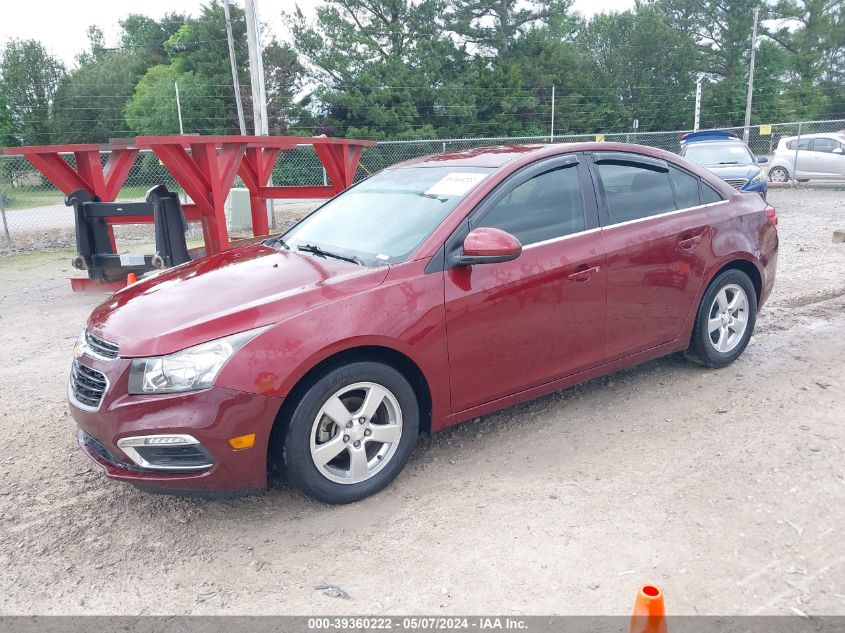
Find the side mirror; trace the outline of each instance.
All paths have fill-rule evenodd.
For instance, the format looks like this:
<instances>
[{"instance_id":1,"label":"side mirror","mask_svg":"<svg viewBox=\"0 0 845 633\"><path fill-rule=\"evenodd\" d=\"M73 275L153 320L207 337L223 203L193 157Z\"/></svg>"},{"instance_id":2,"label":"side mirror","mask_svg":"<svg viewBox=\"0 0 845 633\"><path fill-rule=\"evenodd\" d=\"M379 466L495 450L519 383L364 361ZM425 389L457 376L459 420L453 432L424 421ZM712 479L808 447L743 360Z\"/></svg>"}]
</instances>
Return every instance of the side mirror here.
<instances>
[{"instance_id":1,"label":"side mirror","mask_svg":"<svg viewBox=\"0 0 845 633\"><path fill-rule=\"evenodd\" d=\"M840 155L844 155L842 154L845 153L841 147L837 147L832 150L832 153Z\"/></svg>"},{"instance_id":2,"label":"side mirror","mask_svg":"<svg viewBox=\"0 0 845 633\"><path fill-rule=\"evenodd\" d=\"M758 156L757 159L757 163L763 164L764 163L768 163L769 159L767 157L763 156Z\"/></svg>"},{"instance_id":3,"label":"side mirror","mask_svg":"<svg viewBox=\"0 0 845 633\"><path fill-rule=\"evenodd\" d=\"M457 263L461 265L468 265L505 262L518 258L522 251L522 245L516 237L500 229L485 227L472 230L466 237L463 244L463 252L457 256Z\"/></svg>"}]
</instances>

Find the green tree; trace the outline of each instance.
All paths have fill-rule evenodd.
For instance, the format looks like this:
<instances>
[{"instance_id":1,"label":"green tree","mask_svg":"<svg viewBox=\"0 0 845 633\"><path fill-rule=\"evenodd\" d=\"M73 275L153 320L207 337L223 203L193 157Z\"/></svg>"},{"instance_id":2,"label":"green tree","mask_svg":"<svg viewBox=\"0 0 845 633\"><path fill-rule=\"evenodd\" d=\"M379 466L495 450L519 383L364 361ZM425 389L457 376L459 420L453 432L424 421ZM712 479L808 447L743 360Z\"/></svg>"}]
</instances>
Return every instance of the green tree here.
<instances>
[{"instance_id":1,"label":"green tree","mask_svg":"<svg viewBox=\"0 0 845 633\"><path fill-rule=\"evenodd\" d=\"M219 0L212 0L201 7L199 17L189 18L167 41L165 45L169 55L170 62L178 73L192 73L198 79L202 80L210 90L208 95L224 99L227 106L224 113L223 129L230 131L238 130L238 125L226 32L224 10ZM230 8L233 36L239 68L239 76L248 76L245 65L248 58L246 42L246 24L243 10L233 4ZM247 106L251 108L251 100L245 99Z\"/></svg>"},{"instance_id":2,"label":"green tree","mask_svg":"<svg viewBox=\"0 0 845 633\"><path fill-rule=\"evenodd\" d=\"M56 137L65 143L79 143L106 142L109 138L130 135L123 114L124 108L134 93L137 80L138 59L134 54L122 50L102 51L97 57L86 58L79 66L68 74L56 94L54 128Z\"/></svg>"},{"instance_id":3,"label":"green tree","mask_svg":"<svg viewBox=\"0 0 845 633\"><path fill-rule=\"evenodd\" d=\"M0 89L0 146L9 146L16 145L16 140L13 133L13 126L10 111L7 104L4 92Z\"/></svg>"},{"instance_id":4,"label":"green tree","mask_svg":"<svg viewBox=\"0 0 845 633\"><path fill-rule=\"evenodd\" d=\"M267 109L269 124L269 131L271 135L284 135L289 133L291 126L297 125L303 114L301 105L296 102L296 96L302 86L304 67L300 63L296 53L289 45L279 43L275 38L262 50L265 73L265 86L267 97Z\"/></svg>"},{"instance_id":5,"label":"green tree","mask_svg":"<svg viewBox=\"0 0 845 633\"><path fill-rule=\"evenodd\" d=\"M98 27L92 26L88 28L89 48L77 56L77 66L64 77L56 93L53 111L53 129L56 142L65 143L81 143L104 142L113 137L129 134L123 115L123 109L133 93L139 77L137 60L134 54L125 50L111 50L105 47L103 31Z\"/></svg>"},{"instance_id":6,"label":"green tree","mask_svg":"<svg viewBox=\"0 0 845 633\"><path fill-rule=\"evenodd\" d=\"M654 7L665 16L672 26L694 38L697 44L698 52L696 70L704 74L710 79L702 99L702 126L729 126L742 124L744 116L750 49L755 7L759 6L759 0L655 0ZM761 73L768 72L762 65L757 69Z\"/></svg>"},{"instance_id":7,"label":"green tree","mask_svg":"<svg viewBox=\"0 0 845 633\"><path fill-rule=\"evenodd\" d=\"M228 132L225 98L218 92L215 96L215 88L207 79L192 72L180 73L173 65L161 65L152 67L139 82L134 94L126 106L125 115L129 128L139 135L155 135L176 134L180 132L174 83L178 82L184 129L185 133L223 134Z\"/></svg>"},{"instance_id":8,"label":"green tree","mask_svg":"<svg viewBox=\"0 0 845 633\"><path fill-rule=\"evenodd\" d=\"M840 114L845 103L845 19L845 8L841 0L777 0L771 5L768 17L774 21L774 26L765 30L766 35L781 47L785 56L786 68L782 75L784 106L793 112L796 105L804 104L802 118L816 118Z\"/></svg>"},{"instance_id":9,"label":"green tree","mask_svg":"<svg viewBox=\"0 0 845 633\"><path fill-rule=\"evenodd\" d=\"M692 127L694 110L696 46L692 39L675 29L652 7L642 6L636 11L600 14L593 17L578 38L579 47L586 56L594 94L599 104L600 117L604 118L601 126L607 131L630 130L635 118L646 131ZM584 100L583 107L590 108L590 100Z\"/></svg>"},{"instance_id":10,"label":"green tree","mask_svg":"<svg viewBox=\"0 0 845 633\"><path fill-rule=\"evenodd\" d=\"M170 61L165 44L185 23L187 18L184 14L174 13L168 13L159 20L155 20L147 16L133 13L119 21L122 30L121 39L121 48L132 54L139 64L135 71L139 76L152 66L165 64Z\"/></svg>"},{"instance_id":11,"label":"green tree","mask_svg":"<svg viewBox=\"0 0 845 633\"><path fill-rule=\"evenodd\" d=\"M316 23L309 22L298 8L291 19L296 51L312 66L311 77L324 85L315 94L322 120L318 131L378 138L411 138L433 135L436 128L447 129L453 116L452 99L456 92L450 80L464 60L463 54L444 33L442 19L445 6L441 0L332 0L317 9Z\"/></svg>"},{"instance_id":12,"label":"green tree","mask_svg":"<svg viewBox=\"0 0 845 633\"><path fill-rule=\"evenodd\" d=\"M65 74L64 65L46 51L42 44L34 40L10 40L0 58L0 92L4 95L8 115L14 130L14 136L17 143L27 145L50 144L52 139L51 128L51 119L55 95Z\"/></svg>"},{"instance_id":13,"label":"green tree","mask_svg":"<svg viewBox=\"0 0 845 633\"><path fill-rule=\"evenodd\" d=\"M449 12L448 16L449 28L467 43L478 47L482 53L492 57L498 62L506 62L511 50L520 37L531 30L552 20L566 15L571 4L571 0L449 0Z\"/></svg>"}]
</instances>

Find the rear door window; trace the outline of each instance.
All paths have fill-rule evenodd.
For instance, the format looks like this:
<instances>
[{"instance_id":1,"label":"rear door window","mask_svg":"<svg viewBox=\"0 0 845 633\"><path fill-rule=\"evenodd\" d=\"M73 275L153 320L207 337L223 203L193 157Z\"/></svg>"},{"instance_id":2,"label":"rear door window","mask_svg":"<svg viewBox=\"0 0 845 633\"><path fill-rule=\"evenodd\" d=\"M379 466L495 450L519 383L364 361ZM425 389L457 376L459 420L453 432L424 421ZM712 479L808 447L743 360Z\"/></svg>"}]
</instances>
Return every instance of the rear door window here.
<instances>
[{"instance_id":1,"label":"rear door window","mask_svg":"<svg viewBox=\"0 0 845 633\"><path fill-rule=\"evenodd\" d=\"M596 165L604 191L611 224L641 219L667 212L677 209L668 170L632 162L606 162L599 160Z\"/></svg>"},{"instance_id":2,"label":"rear door window","mask_svg":"<svg viewBox=\"0 0 845 633\"><path fill-rule=\"evenodd\" d=\"M831 153L840 146L836 140L829 138L814 138L812 144L812 149L818 152Z\"/></svg>"}]
</instances>

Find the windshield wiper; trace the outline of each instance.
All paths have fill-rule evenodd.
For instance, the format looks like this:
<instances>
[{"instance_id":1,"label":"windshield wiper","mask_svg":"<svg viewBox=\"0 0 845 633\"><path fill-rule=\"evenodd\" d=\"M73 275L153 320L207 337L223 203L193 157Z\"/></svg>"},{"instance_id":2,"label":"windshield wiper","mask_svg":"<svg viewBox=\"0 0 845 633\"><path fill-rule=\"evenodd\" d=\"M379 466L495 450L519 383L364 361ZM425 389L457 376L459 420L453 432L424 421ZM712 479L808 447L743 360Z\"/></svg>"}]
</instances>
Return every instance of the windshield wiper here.
<instances>
[{"instance_id":1,"label":"windshield wiper","mask_svg":"<svg viewBox=\"0 0 845 633\"><path fill-rule=\"evenodd\" d=\"M737 161L724 161L716 163L719 165L735 165L740 163Z\"/></svg>"},{"instance_id":2,"label":"windshield wiper","mask_svg":"<svg viewBox=\"0 0 845 633\"><path fill-rule=\"evenodd\" d=\"M325 257L331 257L336 259L353 263L363 266L366 264L359 258L354 256L346 256L326 250L318 246L309 244L305 244L297 246L297 250L311 253L318 256Z\"/></svg>"},{"instance_id":3,"label":"windshield wiper","mask_svg":"<svg viewBox=\"0 0 845 633\"><path fill-rule=\"evenodd\" d=\"M270 238L263 243L268 246L280 246L287 250L291 250L289 246L283 239L281 235Z\"/></svg>"}]
</instances>

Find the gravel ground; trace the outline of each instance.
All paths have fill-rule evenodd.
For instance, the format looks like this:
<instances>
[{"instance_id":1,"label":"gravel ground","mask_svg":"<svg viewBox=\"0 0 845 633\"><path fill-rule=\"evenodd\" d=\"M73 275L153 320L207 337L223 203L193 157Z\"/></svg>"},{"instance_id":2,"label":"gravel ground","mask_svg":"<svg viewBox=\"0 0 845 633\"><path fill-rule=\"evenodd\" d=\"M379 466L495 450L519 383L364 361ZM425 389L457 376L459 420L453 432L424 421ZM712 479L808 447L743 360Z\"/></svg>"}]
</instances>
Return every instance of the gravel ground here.
<instances>
[{"instance_id":1,"label":"gravel ground","mask_svg":"<svg viewBox=\"0 0 845 633\"><path fill-rule=\"evenodd\" d=\"M75 447L73 424L65 409L65 385L72 343L99 297L68 292L66 251L0 258L0 534L0 614L516 613L628 614L637 587L646 581L663 585L670 614L845 614L845 551L842 546L845 500L845 338L845 244L831 244L832 229L845 227L844 192L826 188L813 191L774 190L769 198L780 209L781 248L778 281L746 354L731 367L713 372L668 357L484 417L419 442L414 458L396 483L377 496L346 507L323 507L281 487L258 496L220 502L151 495L110 481ZM316 587L336 584L345 594Z\"/></svg>"}]
</instances>

